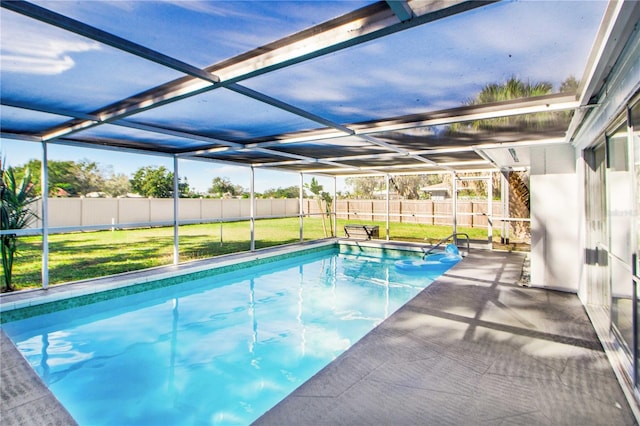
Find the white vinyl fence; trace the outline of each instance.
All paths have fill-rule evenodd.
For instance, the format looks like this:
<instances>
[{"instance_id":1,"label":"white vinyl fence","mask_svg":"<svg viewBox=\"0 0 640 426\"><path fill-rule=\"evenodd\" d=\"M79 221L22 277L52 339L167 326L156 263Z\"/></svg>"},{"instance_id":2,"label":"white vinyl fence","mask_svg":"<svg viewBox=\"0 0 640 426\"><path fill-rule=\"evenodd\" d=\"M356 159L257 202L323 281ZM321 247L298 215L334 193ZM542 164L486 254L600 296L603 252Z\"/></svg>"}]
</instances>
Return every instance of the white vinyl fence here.
<instances>
[{"instance_id":1,"label":"white vinyl fence","mask_svg":"<svg viewBox=\"0 0 640 426\"><path fill-rule=\"evenodd\" d=\"M106 226L123 227L154 226L170 224L174 221L174 199L144 198L48 198L48 228L102 227ZM239 220L251 218L251 203L249 199L206 199L179 199L178 219L181 224ZM299 199L255 199L255 218L295 216L299 215ZM35 212L41 212L41 205L39 201L34 206ZM36 228L41 228L43 223L39 220L31 225Z\"/></svg>"},{"instance_id":2,"label":"white vinyl fence","mask_svg":"<svg viewBox=\"0 0 640 426\"><path fill-rule=\"evenodd\" d=\"M114 227L135 227L169 225L173 223L173 199L143 198L48 198L49 228ZM251 217L250 199L204 199L179 199L178 218L180 224L243 220L247 220ZM394 222L445 225L453 225L453 206L450 200L437 201L427 200L390 200L389 207L390 220ZM337 218L355 222L362 221L386 221L386 200L338 200L336 206ZM300 204L298 199L255 199L255 218L293 217L299 215ZM457 224L461 226L486 228L488 224L488 203L484 201L458 201L457 206L458 213ZM304 199L303 204L303 215L317 215L321 212L316 200ZM502 216L501 203L497 202L492 205L492 215L497 218ZM39 229L42 225L41 221L37 221L31 226ZM35 203L34 208L39 214L41 207L40 203ZM499 226L500 222L494 220L493 227Z\"/></svg>"}]
</instances>

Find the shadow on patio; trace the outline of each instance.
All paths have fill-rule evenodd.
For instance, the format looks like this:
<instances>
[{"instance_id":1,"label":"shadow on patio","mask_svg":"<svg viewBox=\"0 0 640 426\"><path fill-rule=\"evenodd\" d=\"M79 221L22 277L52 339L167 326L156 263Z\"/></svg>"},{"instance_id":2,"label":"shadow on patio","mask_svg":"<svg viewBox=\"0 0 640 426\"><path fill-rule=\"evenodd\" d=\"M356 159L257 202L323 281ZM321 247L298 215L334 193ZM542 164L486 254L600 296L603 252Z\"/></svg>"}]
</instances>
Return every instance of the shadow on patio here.
<instances>
[{"instance_id":1,"label":"shadow on patio","mask_svg":"<svg viewBox=\"0 0 640 426\"><path fill-rule=\"evenodd\" d=\"M635 419L583 307L576 295L518 286L524 254L475 251L460 264L420 294L345 353L258 420L256 424L340 425L374 424L635 424Z\"/></svg>"}]
</instances>

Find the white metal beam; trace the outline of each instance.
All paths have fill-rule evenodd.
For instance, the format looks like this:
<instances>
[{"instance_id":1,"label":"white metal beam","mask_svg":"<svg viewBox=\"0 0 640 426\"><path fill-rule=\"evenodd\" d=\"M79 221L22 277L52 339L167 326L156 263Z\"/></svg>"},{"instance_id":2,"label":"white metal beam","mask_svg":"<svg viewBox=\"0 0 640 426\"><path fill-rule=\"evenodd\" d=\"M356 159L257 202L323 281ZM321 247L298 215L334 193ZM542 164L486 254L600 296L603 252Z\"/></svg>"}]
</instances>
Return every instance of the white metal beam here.
<instances>
[{"instance_id":1,"label":"white metal beam","mask_svg":"<svg viewBox=\"0 0 640 426\"><path fill-rule=\"evenodd\" d=\"M3 131L0 131L0 138L19 140L33 142L42 142L42 138L39 136L35 135L31 135L19 133Z\"/></svg>"},{"instance_id":2,"label":"white metal beam","mask_svg":"<svg viewBox=\"0 0 640 426\"><path fill-rule=\"evenodd\" d=\"M514 100L481 105L467 106L420 115L416 115L414 120L403 121L402 116L400 119L382 120L372 123L355 124L350 126L356 130L356 135L382 132L404 130L414 128L449 124L527 114L568 110L577 108L579 104L574 95L560 94L555 94L531 98Z\"/></svg>"},{"instance_id":3,"label":"white metal beam","mask_svg":"<svg viewBox=\"0 0 640 426\"><path fill-rule=\"evenodd\" d=\"M513 100L481 105L474 105L436 111L423 114L418 114L362 123L353 123L345 126L355 131L355 136L368 135L378 133L405 130L409 129L504 117L523 114L569 110L577 108L579 104L574 95L560 94L554 94L530 98ZM294 134L289 137L280 134L277 140L244 145L248 148L277 146L285 144L320 141L341 138L344 134L320 130L307 132L303 135Z\"/></svg>"},{"instance_id":4,"label":"white metal beam","mask_svg":"<svg viewBox=\"0 0 640 426\"><path fill-rule=\"evenodd\" d=\"M36 105L32 102L9 100L0 97L0 105L40 112L68 117L93 121L99 121L99 117L94 115L77 112L57 107L45 107Z\"/></svg>"}]
</instances>

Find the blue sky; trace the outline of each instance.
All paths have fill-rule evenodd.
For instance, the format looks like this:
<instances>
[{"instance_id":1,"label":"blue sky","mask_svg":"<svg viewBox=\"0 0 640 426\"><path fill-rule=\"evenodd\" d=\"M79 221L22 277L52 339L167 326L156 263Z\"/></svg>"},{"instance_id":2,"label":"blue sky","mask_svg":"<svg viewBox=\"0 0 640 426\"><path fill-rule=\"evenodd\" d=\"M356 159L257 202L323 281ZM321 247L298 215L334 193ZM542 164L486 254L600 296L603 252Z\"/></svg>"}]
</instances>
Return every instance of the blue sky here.
<instances>
[{"instance_id":1,"label":"blue sky","mask_svg":"<svg viewBox=\"0 0 640 426\"><path fill-rule=\"evenodd\" d=\"M82 148L59 145L50 145L48 151L49 160L64 161L79 161L85 159L98 163L102 169L112 171L116 174L123 173L130 177L137 169L147 166L165 166L168 170L173 170L173 158L151 155L143 155L86 148ZM223 165L210 162L179 160L179 176L187 178L191 188L198 192L206 192L211 186L212 180L216 177L228 177L233 184L241 185L248 190L250 186L250 169L246 167ZM41 159L42 153L41 145L37 143L4 139L0 139L0 153L10 166L18 166L26 164L30 159ZM268 189L281 187L298 186L300 181L300 174L261 169L255 169L255 192L263 192ZM324 177L316 177L325 190L331 192L333 188L333 179ZM343 178L338 178L337 183L339 191L347 190ZM304 175L305 184L311 180L311 175Z\"/></svg>"},{"instance_id":2,"label":"blue sky","mask_svg":"<svg viewBox=\"0 0 640 426\"><path fill-rule=\"evenodd\" d=\"M534 82L550 81L557 90L561 82L571 75L580 80L606 1L581 2L569 1L505 1L421 26L248 80L245 85L339 122L362 121L457 107L473 97L488 83L504 82L513 76Z\"/></svg>"}]
</instances>

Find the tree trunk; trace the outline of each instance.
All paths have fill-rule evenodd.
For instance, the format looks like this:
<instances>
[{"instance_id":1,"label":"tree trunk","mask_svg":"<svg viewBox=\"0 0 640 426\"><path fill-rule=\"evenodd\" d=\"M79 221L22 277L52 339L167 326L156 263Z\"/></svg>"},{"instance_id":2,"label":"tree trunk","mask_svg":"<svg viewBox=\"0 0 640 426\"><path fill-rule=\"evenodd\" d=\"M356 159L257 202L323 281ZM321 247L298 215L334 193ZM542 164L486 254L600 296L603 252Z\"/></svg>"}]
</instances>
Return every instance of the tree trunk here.
<instances>
[{"instance_id":1,"label":"tree trunk","mask_svg":"<svg viewBox=\"0 0 640 426\"><path fill-rule=\"evenodd\" d=\"M1 249L2 261L5 285L5 291L13 291L14 289L12 283L12 272L13 260L16 246L15 242L16 238L14 235L3 235L2 238Z\"/></svg>"}]
</instances>

